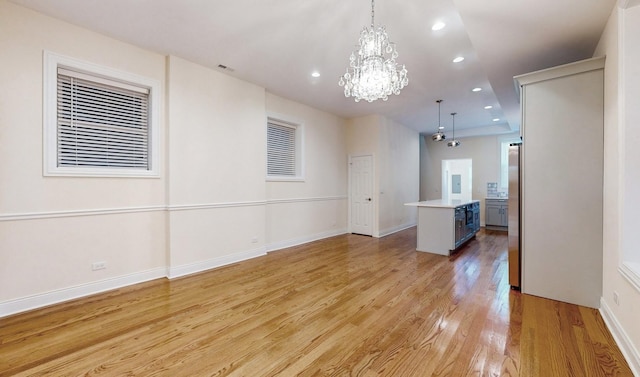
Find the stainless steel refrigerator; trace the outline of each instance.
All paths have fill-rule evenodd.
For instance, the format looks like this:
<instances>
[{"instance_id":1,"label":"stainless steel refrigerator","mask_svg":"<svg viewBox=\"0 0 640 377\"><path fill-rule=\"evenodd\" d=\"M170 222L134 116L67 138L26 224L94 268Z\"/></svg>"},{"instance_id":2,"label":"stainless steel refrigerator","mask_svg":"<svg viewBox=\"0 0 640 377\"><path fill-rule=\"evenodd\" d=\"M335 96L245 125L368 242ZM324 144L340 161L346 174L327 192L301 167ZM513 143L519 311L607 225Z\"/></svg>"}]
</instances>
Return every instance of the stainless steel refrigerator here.
<instances>
[{"instance_id":1,"label":"stainless steel refrigerator","mask_svg":"<svg viewBox=\"0 0 640 377\"><path fill-rule=\"evenodd\" d=\"M521 190L520 186L521 176L521 160L520 153L521 143L510 144L508 156L509 165L508 170L509 175L508 212L508 252L509 274L509 283L512 289L520 289L521 283L521 244L520 240L521 228L521 204L520 199Z\"/></svg>"}]
</instances>

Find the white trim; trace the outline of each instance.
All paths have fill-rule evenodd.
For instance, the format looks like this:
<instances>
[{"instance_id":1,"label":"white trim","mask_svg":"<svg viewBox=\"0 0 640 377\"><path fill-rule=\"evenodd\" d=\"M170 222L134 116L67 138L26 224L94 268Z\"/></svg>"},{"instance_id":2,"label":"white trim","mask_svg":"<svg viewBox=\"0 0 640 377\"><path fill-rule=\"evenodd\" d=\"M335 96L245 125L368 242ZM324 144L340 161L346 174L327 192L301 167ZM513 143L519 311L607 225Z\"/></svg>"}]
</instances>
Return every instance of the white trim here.
<instances>
[{"instance_id":1,"label":"white trim","mask_svg":"<svg viewBox=\"0 0 640 377\"><path fill-rule=\"evenodd\" d=\"M63 302L115 289L140 283L152 280L166 277L166 268L160 267L153 269L106 279L34 295L6 301L0 303L0 318L6 316Z\"/></svg>"},{"instance_id":2,"label":"white trim","mask_svg":"<svg viewBox=\"0 0 640 377\"><path fill-rule=\"evenodd\" d=\"M623 9L627 9L640 5L640 0L618 0L618 7Z\"/></svg>"},{"instance_id":3,"label":"white trim","mask_svg":"<svg viewBox=\"0 0 640 377\"><path fill-rule=\"evenodd\" d=\"M337 196L319 197L299 198L277 199L271 199L267 201L267 204L272 205L272 204L295 203L322 201L345 200L348 198L345 194L344 196Z\"/></svg>"},{"instance_id":4,"label":"white trim","mask_svg":"<svg viewBox=\"0 0 640 377\"><path fill-rule=\"evenodd\" d=\"M33 220L55 218L104 215L145 212L168 211L202 210L211 209L258 206L289 203L297 203L321 201L346 200L348 197L344 195L342 196L313 197L303 198L295 198L277 199L258 201L232 202L209 203L195 204L173 205L166 206L162 205L131 207L121 207L97 209L54 211L16 213L0 214L0 222L5 221Z\"/></svg>"},{"instance_id":5,"label":"white trim","mask_svg":"<svg viewBox=\"0 0 640 377\"><path fill-rule=\"evenodd\" d=\"M72 176L115 177L160 178L161 164L159 151L161 127L160 118L160 112L162 93L160 81L135 74L118 70L43 50L43 176ZM150 170L122 169L79 168L62 168L57 166L57 108L56 104L57 96L57 73L59 67L68 68L79 72L149 89L149 115L150 119L149 130L149 140L150 146L148 158L150 166Z\"/></svg>"},{"instance_id":6,"label":"white trim","mask_svg":"<svg viewBox=\"0 0 640 377\"><path fill-rule=\"evenodd\" d=\"M155 206L129 207L98 209L74 210L23 213L5 214L0 214L0 222L5 221L34 220L56 218L105 215L131 213L148 212L165 211L167 206L161 205L157 205Z\"/></svg>"},{"instance_id":7,"label":"white trim","mask_svg":"<svg viewBox=\"0 0 640 377\"><path fill-rule=\"evenodd\" d=\"M608 328L635 376L640 376L640 354L633 344L630 338L609 307L603 297L601 297L599 311L607 327Z\"/></svg>"},{"instance_id":8,"label":"white trim","mask_svg":"<svg viewBox=\"0 0 640 377\"><path fill-rule=\"evenodd\" d=\"M168 278L172 279L196 273L201 272L246 260L265 255L267 250L264 246L259 248L245 251L201 261L168 268Z\"/></svg>"},{"instance_id":9,"label":"white trim","mask_svg":"<svg viewBox=\"0 0 640 377\"><path fill-rule=\"evenodd\" d=\"M523 86L570 75L578 74L600 69L604 69L605 63L605 57L596 57L579 61L537 71L515 76L514 79L518 84L518 86Z\"/></svg>"},{"instance_id":10,"label":"white trim","mask_svg":"<svg viewBox=\"0 0 640 377\"><path fill-rule=\"evenodd\" d=\"M173 205L166 206L168 211L201 210L223 208L243 207L258 206L266 205L269 202L265 201L246 201L244 202L231 202L209 203L195 204Z\"/></svg>"},{"instance_id":11,"label":"white trim","mask_svg":"<svg viewBox=\"0 0 640 377\"><path fill-rule=\"evenodd\" d=\"M339 229L337 230L332 230L319 233L312 235L271 243L266 246L267 253L269 252L286 248L300 245L319 240L335 236L341 235L347 233L347 229Z\"/></svg>"},{"instance_id":12,"label":"white trim","mask_svg":"<svg viewBox=\"0 0 640 377\"><path fill-rule=\"evenodd\" d=\"M393 227L385 229L381 231L379 237L383 237L408 229L412 227L417 226L417 222L412 222L414 223L407 223L403 224Z\"/></svg>"},{"instance_id":13,"label":"white trim","mask_svg":"<svg viewBox=\"0 0 640 377\"><path fill-rule=\"evenodd\" d=\"M305 182L305 177L303 176L288 177L282 176L268 176L270 175L266 176L265 181L270 182Z\"/></svg>"},{"instance_id":14,"label":"white trim","mask_svg":"<svg viewBox=\"0 0 640 377\"><path fill-rule=\"evenodd\" d=\"M626 261L623 261L621 265L620 265L618 269L621 274L625 277L638 292L640 292L640 264Z\"/></svg>"}]
</instances>

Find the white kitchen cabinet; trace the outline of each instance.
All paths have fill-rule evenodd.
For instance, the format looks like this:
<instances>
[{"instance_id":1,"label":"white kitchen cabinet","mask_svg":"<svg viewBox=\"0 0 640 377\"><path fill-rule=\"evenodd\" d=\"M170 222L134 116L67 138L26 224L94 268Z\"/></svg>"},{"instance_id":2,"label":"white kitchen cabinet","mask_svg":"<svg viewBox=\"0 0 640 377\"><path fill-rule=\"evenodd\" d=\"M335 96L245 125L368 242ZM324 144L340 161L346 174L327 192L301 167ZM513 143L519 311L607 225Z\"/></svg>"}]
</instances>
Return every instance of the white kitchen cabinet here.
<instances>
[{"instance_id":1,"label":"white kitchen cabinet","mask_svg":"<svg viewBox=\"0 0 640 377\"><path fill-rule=\"evenodd\" d=\"M547 298L595 308L599 307L602 292L603 176L603 110L604 102L603 83L604 57L587 60L515 77L521 92L522 123L521 130L523 141L521 149L521 250L522 292Z\"/></svg>"},{"instance_id":2,"label":"white kitchen cabinet","mask_svg":"<svg viewBox=\"0 0 640 377\"><path fill-rule=\"evenodd\" d=\"M508 225L508 199L500 199L486 198L485 201L485 226L503 227L506 229Z\"/></svg>"}]
</instances>

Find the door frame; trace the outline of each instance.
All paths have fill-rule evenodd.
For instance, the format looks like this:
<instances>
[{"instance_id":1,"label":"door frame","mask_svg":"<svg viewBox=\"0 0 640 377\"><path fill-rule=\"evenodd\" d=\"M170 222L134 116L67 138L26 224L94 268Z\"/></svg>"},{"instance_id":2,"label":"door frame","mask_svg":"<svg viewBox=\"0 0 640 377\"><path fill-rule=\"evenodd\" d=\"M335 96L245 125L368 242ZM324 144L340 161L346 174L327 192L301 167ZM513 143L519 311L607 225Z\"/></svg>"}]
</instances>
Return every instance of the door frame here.
<instances>
[{"instance_id":1,"label":"door frame","mask_svg":"<svg viewBox=\"0 0 640 377\"><path fill-rule=\"evenodd\" d=\"M471 200L473 196L473 158L460 158L456 159L443 159L441 162L441 199L452 199L452 179L453 175L449 172L449 165L468 164L465 169L469 168L468 177L462 177L467 178L469 191L465 190L459 196L464 200ZM468 198L466 197L464 193L468 194ZM467 180L463 180L464 183Z\"/></svg>"},{"instance_id":2,"label":"door frame","mask_svg":"<svg viewBox=\"0 0 640 377\"><path fill-rule=\"evenodd\" d=\"M361 153L357 154L349 154L348 159L348 194L347 192L348 200L348 217L347 232L352 234L352 215L351 211L352 199L352 159L355 157L371 157L371 177L372 197L373 203L371 219L372 229L372 237L379 237L377 220L378 218L378 201L379 197L377 194L377 189L375 177L375 157L374 153Z\"/></svg>"}]
</instances>

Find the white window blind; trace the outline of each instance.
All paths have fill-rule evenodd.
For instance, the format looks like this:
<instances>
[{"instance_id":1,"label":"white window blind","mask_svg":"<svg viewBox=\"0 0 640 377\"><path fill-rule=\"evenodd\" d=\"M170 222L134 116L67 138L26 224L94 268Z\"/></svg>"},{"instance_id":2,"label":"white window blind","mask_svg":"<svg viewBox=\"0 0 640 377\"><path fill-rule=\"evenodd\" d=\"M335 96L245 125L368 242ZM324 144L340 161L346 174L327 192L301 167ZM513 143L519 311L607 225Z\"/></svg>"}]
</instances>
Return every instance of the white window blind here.
<instances>
[{"instance_id":1,"label":"white window blind","mask_svg":"<svg viewBox=\"0 0 640 377\"><path fill-rule=\"evenodd\" d=\"M296 128L294 127L268 122L267 133L267 174L270 176L281 176L292 177L296 176Z\"/></svg>"},{"instance_id":2,"label":"white window blind","mask_svg":"<svg viewBox=\"0 0 640 377\"><path fill-rule=\"evenodd\" d=\"M149 93L148 89L58 68L57 83L57 167L80 167L118 168L150 170L149 147Z\"/></svg>"}]
</instances>

